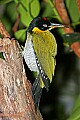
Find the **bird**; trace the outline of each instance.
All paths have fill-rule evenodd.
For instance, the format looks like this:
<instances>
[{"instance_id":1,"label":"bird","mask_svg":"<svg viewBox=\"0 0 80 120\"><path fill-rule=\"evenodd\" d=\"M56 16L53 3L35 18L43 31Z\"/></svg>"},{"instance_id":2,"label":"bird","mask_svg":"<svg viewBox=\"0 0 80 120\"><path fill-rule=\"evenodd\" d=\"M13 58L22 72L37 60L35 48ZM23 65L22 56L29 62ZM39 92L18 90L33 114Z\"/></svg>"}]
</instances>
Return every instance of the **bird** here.
<instances>
[{"instance_id":1,"label":"bird","mask_svg":"<svg viewBox=\"0 0 80 120\"><path fill-rule=\"evenodd\" d=\"M54 36L51 32L51 28L52 29L60 27L64 27L64 25L63 24L59 24L53 23L48 20L46 19L48 18L42 17L35 17L31 22L27 30L27 37L24 48L23 53L23 55L25 62L30 70L36 72L37 72L37 77L36 77L34 82L32 86L32 97L34 101L35 106L38 107L39 107L41 97L43 88L46 88L47 91L49 91L49 87L51 82L52 82L52 78L54 75L55 68L56 64L56 59L55 59L57 52L57 45L56 40Z\"/></svg>"}]
</instances>

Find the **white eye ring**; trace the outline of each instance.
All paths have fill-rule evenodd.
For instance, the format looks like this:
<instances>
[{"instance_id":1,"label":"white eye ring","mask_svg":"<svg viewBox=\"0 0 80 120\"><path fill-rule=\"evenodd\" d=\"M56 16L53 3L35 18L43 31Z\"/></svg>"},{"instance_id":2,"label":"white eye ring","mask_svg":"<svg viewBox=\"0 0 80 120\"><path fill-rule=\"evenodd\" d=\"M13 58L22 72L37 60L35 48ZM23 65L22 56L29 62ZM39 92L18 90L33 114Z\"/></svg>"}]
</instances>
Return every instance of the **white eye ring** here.
<instances>
[{"instance_id":1,"label":"white eye ring","mask_svg":"<svg viewBox=\"0 0 80 120\"><path fill-rule=\"evenodd\" d=\"M47 24L43 24L43 27L47 27Z\"/></svg>"}]
</instances>

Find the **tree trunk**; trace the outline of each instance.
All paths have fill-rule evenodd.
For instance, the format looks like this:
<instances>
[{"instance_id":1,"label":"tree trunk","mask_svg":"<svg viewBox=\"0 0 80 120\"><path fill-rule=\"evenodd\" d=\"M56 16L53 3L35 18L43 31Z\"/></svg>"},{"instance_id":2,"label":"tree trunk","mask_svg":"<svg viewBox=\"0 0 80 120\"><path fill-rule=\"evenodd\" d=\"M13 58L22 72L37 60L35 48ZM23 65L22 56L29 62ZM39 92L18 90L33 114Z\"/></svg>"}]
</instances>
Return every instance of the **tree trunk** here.
<instances>
[{"instance_id":1,"label":"tree trunk","mask_svg":"<svg viewBox=\"0 0 80 120\"><path fill-rule=\"evenodd\" d=\"M1 23L0 24L0 32L4 38L0 38L0 52L2 52L4 57L4 59L0 58L0 120L42 120L41 114L40 113L38 109L36 112L34 105L33 98L32 100L31 86L30 82L27 79L23 63L22 54L22 52L18 42L14 39L10 39L10 35L8 33L6 34L7 31L6 31Z\"/></svg>"}]
</instances>

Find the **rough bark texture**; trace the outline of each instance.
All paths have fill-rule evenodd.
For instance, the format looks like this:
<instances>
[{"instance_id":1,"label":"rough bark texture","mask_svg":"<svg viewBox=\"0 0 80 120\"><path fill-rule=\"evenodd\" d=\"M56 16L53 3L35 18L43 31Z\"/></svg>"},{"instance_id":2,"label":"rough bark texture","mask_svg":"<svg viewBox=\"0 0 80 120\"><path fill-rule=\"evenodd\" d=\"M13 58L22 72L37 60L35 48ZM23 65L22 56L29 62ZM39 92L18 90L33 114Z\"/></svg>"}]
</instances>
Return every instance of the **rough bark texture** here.
<instances>
[{"instance_id":1,"label":"rough bark texture","mask_svg":"<svg viewBox=\"0 0 80 120\"><path fill-rule=\"evenodd\" d=\"M42 120L42 118L40 114L39 110L35 111L34 103L32 99L31 86L31 85L29 81L26 76L21 53L22 53L21 49L17 41L12 38L13 39L8 39L10 38L10 35L6 32L8 31L4 30L4 25L3 28L0 26L0 33L4 36L3 40L1 37L0 40L0 52L2 52L4 57L4 59L0 58L0 120ZM9 37L9 38L5 38L5 37ZM2 24L1 22L0 25Z\"/></svg>"}]
</instances>

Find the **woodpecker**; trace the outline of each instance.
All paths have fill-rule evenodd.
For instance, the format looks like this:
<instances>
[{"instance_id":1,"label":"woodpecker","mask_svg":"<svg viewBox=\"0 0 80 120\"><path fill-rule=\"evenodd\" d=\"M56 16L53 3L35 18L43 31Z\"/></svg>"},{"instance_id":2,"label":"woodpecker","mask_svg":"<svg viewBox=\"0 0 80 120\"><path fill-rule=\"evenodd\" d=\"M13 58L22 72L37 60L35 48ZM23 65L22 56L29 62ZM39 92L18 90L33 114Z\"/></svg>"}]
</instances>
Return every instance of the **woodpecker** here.
<instances>
[{"instance_id":1,"label":"woodpecker","mask_svg":"<svg viewBox=\"0 0 80 120\"><path fill-rule=\"evenodd\" d=\"M42 89L45 87L48 92L49 88L49 84L50 84L52 80L52 75L53 77L56 63L55 57L57 53L57 45L54 35L49 31L52 29L59 27L64 27L64 25L60 24L52 23L45 18L37 17L33 19L30 24L27 30L27 38L24 49L23 54L24 59L28 67L31 71L37 72L37 76L33 84L32 89L32 96L36 107L37 106L38 108L42 92Z\"/></svg>"}]
</instances>

